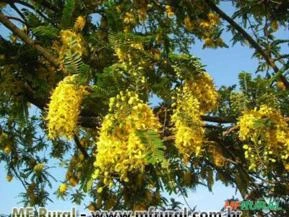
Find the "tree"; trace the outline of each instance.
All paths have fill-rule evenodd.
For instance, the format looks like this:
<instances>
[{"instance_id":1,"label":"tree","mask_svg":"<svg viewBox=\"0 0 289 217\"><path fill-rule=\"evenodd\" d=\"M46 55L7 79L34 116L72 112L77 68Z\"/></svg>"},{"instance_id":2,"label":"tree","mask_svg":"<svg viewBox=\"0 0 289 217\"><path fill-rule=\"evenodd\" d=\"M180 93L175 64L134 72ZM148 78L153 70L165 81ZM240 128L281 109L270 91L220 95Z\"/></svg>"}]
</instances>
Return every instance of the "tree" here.
<instances>
[{"instance_id":1,"label":"tree","mask_svg":"<svg viewBox=\"0 0 289 217\"><path fill-rule=\"evenodd\" d=\"M105 1L79 0L25 0L1 0L0 21L11 33L9 37L1 36L0 49L1 147L0 160L6 164L8 182L14 177L21 181L26 191L22 194L25 205L44 206L49 199L48 189L54 177L49 173L50 159L55 158L67 171L57 192L60 197L65 198L69 195L74 203L81 203L85 194L91 197L90 209L146 209L150 206L167 206L169 201L160 194L165 191L186 194L186 190L203 184L211 189L215 179L236 186L244 198L255 200L262 198L280 198L283 211L273 212L274 216L288 216L289 141L288 108L288 53L282 53L282 47L288 45L289 40L276 38L279 29L288 25L289 2L278 0L248 1L231 1L235 12L231 17L219 8L220 1L206 0L182 1L111 0ZM211 77L205 70L200 60L191 53L190 48L196 40L201 40L206 48L228 47L222 39L223 32L232 32L234 43L241 43L252 48L259 63L256 76L243 72L239 75L239 89L235 86L216 88ZM152 96L158 96L159 102L157 106L149 106ZM49 151L49 156L42 156L45 150Z\"/></svg>"}]
</instances>

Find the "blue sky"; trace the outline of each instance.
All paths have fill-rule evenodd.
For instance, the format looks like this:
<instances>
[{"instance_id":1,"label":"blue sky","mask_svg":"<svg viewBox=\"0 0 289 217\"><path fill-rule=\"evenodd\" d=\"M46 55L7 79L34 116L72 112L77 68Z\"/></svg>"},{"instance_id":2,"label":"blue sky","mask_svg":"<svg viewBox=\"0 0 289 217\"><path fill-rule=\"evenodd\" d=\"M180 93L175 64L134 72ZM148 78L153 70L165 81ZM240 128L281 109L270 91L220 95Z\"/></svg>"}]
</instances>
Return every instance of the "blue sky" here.
<instances>
[{"instance_id":1,"label":"blue sky","mask_svg":"<svg viewBox=\"0 0 289 217\"><path fill-rule=\"evenodd\" d=\"M207 71L212 75L217 86L234 84L238 82L238 75L241 71L245 71L253 73L255 72L257 64L256 60L251 58L254 51L250 49L237 44L234 47L218 49L208 49L202 50L202 43L198 43L192 47L192 54L200 58L202 62L206 67ZM225 200L234 196L240 198L240 194L236 192L234 188L224 186L222 183L218 182L213 186L213 192L208 192L208 190L201 186L194 191L190 192L187 200L191 207L197 205L197 209L202 211L211 210L219 210L224 204ZM4 213L5 214L9 213L12 207L19 206L21 205L17 204L20 200L17 196L23 189L21 185L17 180L13 180L11 183L7 183L5 174L3 164L0 164L0 190L0 214ZM55 200L54 196L51 196L55 203L49 203L47 208L55 210L60 210L67 209L74 206L69 201ZM232 9L229 2L222 3L222 7L226 12L231 13ZM54 169L53 172L56 177L63 177L64 171L60 169ZM225 41L230 44L231 34L225 34ZM0 26L1 35L8 33ZM80 210L84 210L84 205L87 205L87 203L77 208ZM183 200L181 197L175 196L181 201ZM59 183L54 186L55 190ZM56 162L54 166L58 167Z\"/></svg>"}]
</instances>

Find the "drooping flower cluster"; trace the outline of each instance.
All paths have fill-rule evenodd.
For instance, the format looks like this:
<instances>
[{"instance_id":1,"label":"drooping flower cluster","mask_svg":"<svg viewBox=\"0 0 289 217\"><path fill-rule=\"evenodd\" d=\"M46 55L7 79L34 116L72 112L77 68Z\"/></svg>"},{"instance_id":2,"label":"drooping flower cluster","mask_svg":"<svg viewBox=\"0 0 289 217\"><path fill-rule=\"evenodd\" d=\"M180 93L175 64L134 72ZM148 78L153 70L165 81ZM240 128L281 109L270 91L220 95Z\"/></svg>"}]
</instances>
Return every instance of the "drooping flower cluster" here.
<instances>
[{"instance_id":1,"label":"drooping flower cluster","mask_svg":"<svg viewBox=\"0 0 289 217\"><path fill-rule=\"evenodd\" d=\"M210 111L216 108L218 100L218 94L215 87L212 79L208 73L198 73L194 78L192 81L187 81L188 88L190 89L192 93L198 100L200 104L200 110L205 113Z\"/></svg>"},{"instance_id":2,"label":"drooping flower cluster","mask_svg":"<svg viewBox=\"0 0 289 217\"><path fill-rule=\"evenodd\" d=\"M80 112L81 103L84 95L85 95L86 91L84 86L78 85L75 82L75 76L67 76L61 81L52 93L50 102L48 106L48 112L47 116L48 126L48 137L52 139L63 136L69 138L67 139L72 139L75 133L77 125L78 116Z\"/></svg>"},{"instance_id":3,"label":"drooping flower cluster","mask_svg":"<svg viewBox=\"0 0 289 217\"><path fill-rule=\"evenodd\" d=\"M140 99L136 93L128 91L124 92L120 92L117 96L110 99L109 111L110 113L105 116L100 132L97 144L97 151L95 165L96 169L94 177L102 180L105 185L111 185L114 177L118 177L123 181L128 181L128 173L133 172L142 172L148 163L146 155L147 153L147 147L140 139L137 134L138 131L143 131L150 130L158 132L160 125L151 108Z\"/></svg>"},{"instance_id":4,"label":"drooping flower cluster","mask_svg":"<svg viewBox=\"0 0 289 217\"><path fill-rule=\"evenodd\" d=\"M285 119L282 115L279 110L270 107L266 105L262 105L259 109L255 108L254 110L245 111L239 120L238 125L240 128L239 133L239 137L241 141L249 142L242 147L245 149L245 156L250 163L249 169L256 170L258 166L259 168L268 166L269 164L281 159L283 161L285 168L289 170L289 128L288 124Z\"/></svg>"},{"instance_id":5,"label":"drooping flower cluster","mask_svg":"<svg viewBox=\"0 0 289 217\"><path fill-rule=\"evenodd\" d=\"M200 104L197 98L192 94L192 91L186 83L182 88L178 89L176 100L176 105L174 110L174 114L172 116L172 120L175 126L175 142L177 147L179 151L183 156L186 162L192 153L199 155L201 151L201 147L203 142L204 129L203 128L203 123L201 119Z\"/></svg>"},{"instance_id":6,"label":"drooping flower cluster","mask_svg":"<svg viewBox=\"0 0 289 217\"><path fill-rule=\"evenodd\" d=\"M199 73L194 80L186 80L182 87L178 88L176 97L175 98L174 109L172 117L172 120L175 126L175 144L179 151L182 155L185 162L189 160L189 157L193 154L197 156L201 154L204 134L203 122L200 116L213 109L217 104L218 96L213 84L212 80L207 73Z\"/></svg>"}]
</instances>

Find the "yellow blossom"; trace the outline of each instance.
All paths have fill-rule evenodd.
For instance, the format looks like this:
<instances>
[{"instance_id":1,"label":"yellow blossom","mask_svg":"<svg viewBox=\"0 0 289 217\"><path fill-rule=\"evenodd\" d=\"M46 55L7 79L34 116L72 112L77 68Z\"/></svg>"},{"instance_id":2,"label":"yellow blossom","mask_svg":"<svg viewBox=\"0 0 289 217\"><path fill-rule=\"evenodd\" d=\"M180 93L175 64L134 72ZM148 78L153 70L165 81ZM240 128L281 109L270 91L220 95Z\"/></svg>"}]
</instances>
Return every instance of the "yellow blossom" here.
<instances>
[{"instance_id":1,"label":"yellow blossom","mask_svg":"<svg viewBox=\"0 0 289 217\"><path fill-rule=\"evenodd\" d=\"M12 149L11 150L11 145L9 144L5 146L4 149L4 153L8 155L9 154L11 153Z\"/></svg>"},{"instance_id":2,"label":"yellow blossom","mask_svg":"<svg viewBox=\"0 0 289 217\"><path fill-rule=\"evenodd\" d=\"M66 193L67 189L67 185L64 183L60 184L60 185L58 189L59 193L63 195L64 194Z\"/></svg>"},{"instance_id":3,"label":"yellow blossom","mask_svg":"<svg viewBox=\"0 0 289 217\"><path fill-rule=\"evenodd\" d=\"M174 12L172 7L170 5L166 5L165 7L167 15L169 16L167 17L171 17L174 16Z\"/></svg>"},{"instance_id":4,"label":"yellow blossom","mask_svg":"<svg viewBox=\"0 0 289 217\"><path fill-rule=\"evenodd\" d=\"M266 105L263 105L258 108L253 109L255 110L250 110L244 111L238 122L239 129L239 137L241 141L247 141L247 144L243 146L245 152L245 156L249 162L250 169L256 170L258 164L259 168L265 167L271 163L275 163L277 159L281 159L285 166L288 161L289 151L289 127L286 121L282 115L279 110L270 107Z\"/></svg>"},{"instance_id":5,"label":"yellow blossom","mask_svg":"<svg viewBox=\"0 0 289 217\"><path fill-rule=\"evenodd\" d=\"M79 18L78 16L74 25L74 29L77 31L82 31L84 27L86 22L84 17L83 16L79 16Z\"/></svg>"},{"instance_id":6,"label":"yellow blossom","mask_svg":"<svg viewBox=\"0 0 289 217\"><path fill-rule=\"evenodd\" d=\"M63 136L69 138L67 139L72 139L76 131L78 116L80 112L80 108L83 97L86 92L84 86L78 85L74 83L75 76L68 76L60 82L53 92L50 98L51 98L50 102L48 106L48 113L46 118L48 122L48 137L52 139Z\"/></svg>"},{"instance_id":7,"label":"yellow blossom","mask_svg":"<svg viewBox=\"0 0 289 217\"><path fill-rule=\"evenodd\" d=\"M184 25L187 30L191 30L193 26L193 24L189 16L186 16L184 19Z\"/></svg>"},{"instance_id":8,"label":"yellow blossom","mask_svg":"<svg viewBox=\"0 0 289 217\"><path fill-rule=\"evenodd\" d=\"M126 12L124 16L123 20L125 24L131 24L135 23L135 18L133 14L129 12Z\"/></svg>"},{"instance_id":9,"label":"yellow blossom","mask_svg":"<svg viewBox=\"0 0 289 217\"><path fill-rule=\"evenodd\" d=\"M12 175L7 175L6 178L7 181L10 182L12 181L13 177Z\"/></svg>"},{"instance_id":10,"label":"yellow blossom","mask_svg":"<svg viewBox=\"0 0 289 217\"><path fill-rule=\"evenodd\" d=\"M33 172L40 173L43 171L44 167L44 163L39 163L35 165L33 169L35 171Z\"/></svg>"},{"instance_id":11,"label":"yellow blossom","mask_svg":"<svg viewBox=\"0 0 289 217\"><path fill-rule=\"evenodd\" d=\"M173 98L174 104L173 102L174 111L173 109L172 121L174 125L175 140L176 146L182 155L185 162L187 162L192 154L198 156L201 154L205 131L203 127L204 124L201 118L203 114L212 110L217 106L218 95L212 80L208 74L203 72L197 74L191 79L185 80L183 86L177 89L177 95Z\"/></svg>"},{"instance_id":12,"label":"yellow blossom","mask_svg":"<svg viewBox=\"0 0 289 217\"><path fill-rule=\"evenodd\" d=\"M121 180L127 182L128 181L128 173L133 172L143 172L145 167L148 163L146 156L147 152L147 148L145 144L143 144L136 132L150 130L157 132L160 127L160 124L149 106L139 99L138 95L133 92L127 91L119 93L117 96L110 99L109 108L110 113L106 115L103 121L97 144L96 160L94 164L96 168L94 178L101 178L105 185L109 186L112 182L113 176L119 176Z\"/></svg>"},{"instance_id":13,"label":"yellow blossom","mask_svg":"<svg viewBox=\"0 0 289 217\"><path fill-rule=\"evenodd\" d=\"M203 140L204 131L203 127L203 123L201 119L200 104L198 100L192 93L192 91L186 83L182 88L178 90L177 97L175 104L175 108L172 116L172 120L175 126L175 135L176 139L175 140L176 146L181 154L183 155L185 161L188 160L191 154L199 155L201 152Z\"/></svg>"},{"instance_id":14,"label":"yellow blossom","mask_svg":"<svg viewBox=\"0 0 289 217\"><path fill-rule=\"evenodd\" d=\"M192 81L188 81L187 83L188 89L190 89L194 95L198 100L200 104L200 109L205 113L210 111L216 108L218 101L218 94L212 79L208 73L198 73L194 78Z\"/></svg>"}]
</instances>

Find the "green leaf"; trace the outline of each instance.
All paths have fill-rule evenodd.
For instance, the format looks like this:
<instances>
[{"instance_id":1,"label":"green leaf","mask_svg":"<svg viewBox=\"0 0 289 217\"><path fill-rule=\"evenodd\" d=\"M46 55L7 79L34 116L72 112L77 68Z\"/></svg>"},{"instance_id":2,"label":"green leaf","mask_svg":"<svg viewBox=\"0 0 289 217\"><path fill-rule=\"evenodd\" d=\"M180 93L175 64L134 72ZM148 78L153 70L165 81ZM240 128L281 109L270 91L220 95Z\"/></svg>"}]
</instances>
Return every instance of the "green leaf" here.
<instances>
[{"instance_id":1,"label":"green leaf","mask_svg":"<svg viewBox=\"0 0 289 217\"><path fill-rule=\"evenodd\" d=\"M92 188L94 180L95 179L91 178L87 181L87 184L86 182L83 188L84 193L85 192L89 192Z\"/></svg>"},{"instance_id":2,"label":"green leaf","mask_svg":"<svg viewBox=\"0 0 289 217\"><path fill-rule=\"evenodd\" d=\"M61 22L61 26L64 28L68 28L72 26L73 22L73 14L76 7L76 1L78 0L66 0L66 2L63 10Z\"/></svg>"},{"instance_id":3,"label":"green leaf","mask_svg":"<svg viewBox=\"0 0 289 217\"><path fill-rule=\"evenodd\" d=\"M154 165L158 163L160 163L166 161L165 157L164 156L164 152L165 148L157 132L156 132L152 130L142 130L138 131L137 130L137 135L146 146L147 148L147 156L146 156L149 163Z\"/></svg>"},{"instance_id":4,"label":"green leaf","mask_svg":"<svg viewBox=\"0 0 289 217\"><path fill-rule=\"evenodd\" d=\"M33 31L34 35L40 38L47 39L52 39L52 40L57 38L58 36L59 30L56 28L52 26L48 25L46 26L40 26L33 28L32 29L32 33Z\"/></svg>"}]
</instances>

